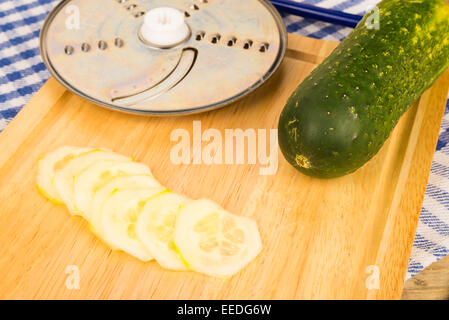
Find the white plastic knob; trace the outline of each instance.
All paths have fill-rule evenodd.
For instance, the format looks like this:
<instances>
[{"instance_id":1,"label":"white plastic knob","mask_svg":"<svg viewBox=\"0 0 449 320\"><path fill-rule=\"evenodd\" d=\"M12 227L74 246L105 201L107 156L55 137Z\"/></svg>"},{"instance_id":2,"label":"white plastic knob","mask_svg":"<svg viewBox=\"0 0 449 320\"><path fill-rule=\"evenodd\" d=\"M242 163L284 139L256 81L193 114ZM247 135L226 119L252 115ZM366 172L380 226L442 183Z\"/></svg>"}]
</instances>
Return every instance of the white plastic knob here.
<instances>
[{"instance_id":1,"label":"white plastic knob","mask_svg":"<svg viewBox=\"0 0 449 320\"><path fill-rule=\"evenodd\" d=\"M176 9L169 7L159 7L148 11L145 15L144 22L140 30L140 34L143 40L148 43L159 47L169 47L177 45L189 37L190 33L190 30L184 19L184 13Z\"/></svg>"}]
</instances>

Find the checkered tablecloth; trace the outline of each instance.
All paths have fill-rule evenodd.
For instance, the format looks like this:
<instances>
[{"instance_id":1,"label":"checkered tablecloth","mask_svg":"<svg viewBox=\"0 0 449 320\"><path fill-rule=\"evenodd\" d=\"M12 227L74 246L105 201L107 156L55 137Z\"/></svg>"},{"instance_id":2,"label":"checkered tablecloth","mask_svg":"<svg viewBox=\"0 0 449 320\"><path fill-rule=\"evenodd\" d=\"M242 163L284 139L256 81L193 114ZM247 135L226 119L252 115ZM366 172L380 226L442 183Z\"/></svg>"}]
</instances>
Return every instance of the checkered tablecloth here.
<instances>
[{"instance_id":1,"label":"checkered tablecloth","mask_svg":"<svg viewBox=\"0 0 449 320\"><path fill-rule=\"evenodd\" d=\"M40 29L47 14L60 0L0 0L0 131L4 129L31 97L44 83L50 76L41 59L38 47L38 38ZM449 254L449 104L444 117L421 214L408 270L408 277L414 275L433 262ZM321 39L332 40L341 40L350 33L352 29L319 21L284 14L283 17L289 32ZM296 0L303 2L356 14L363 14L380 1L374 0ZM91 0L95 1L109 1L107 0Z\"/></svg>"}]
</instances>

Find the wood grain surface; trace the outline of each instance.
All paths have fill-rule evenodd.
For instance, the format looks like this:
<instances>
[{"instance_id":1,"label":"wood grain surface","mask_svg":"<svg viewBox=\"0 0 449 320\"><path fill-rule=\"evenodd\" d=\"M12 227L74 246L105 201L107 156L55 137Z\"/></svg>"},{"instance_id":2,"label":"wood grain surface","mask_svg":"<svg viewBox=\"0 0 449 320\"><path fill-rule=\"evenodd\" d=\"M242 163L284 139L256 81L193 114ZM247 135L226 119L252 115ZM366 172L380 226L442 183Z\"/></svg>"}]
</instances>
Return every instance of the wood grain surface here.
<instances>
[{"instance_id":1,"label":"wood grain surface","mask_svg":"<svg viewBox=\"0 0 449 320\"><path fill-rule=\"evenodd\" d=\"M276 129L279 115L288 97L297 85L338 44L296 36L290 36L287 56L279 71L258 90L241 101L222 109L198 115L166 118L144 117L114 112L94 105L66 91L51 78L0 136L0 268L0 298L81 299L148 299L183 298L214 299L234 298L251 299L383 299L400 298L409 257L449 87L449 73L445 73L402 118L392 135L375 158L354 174L334 180L319 180L302 175L294 169L279 155L279 168L275 175L259 176L260 165L176 165L170 162L170 150L175 143L170 141L170 133L176 128L185 128L191 133L193 120L201 120L202 129L215 128L224 134L226 128ZM82 219L70 216L63 206L55 206L39 195L36 189L36 162L38 157L62 145L106 147L135 158L151 167L156 177L169 188L193 198L207 197L216 201L232 212L253 218L258 222L264 246L260 255L240 273L228 280L215 279L191 272L172 272L161 269L155 262L143 263L123 253L112 251L93 236ZM66 267L76 265L80 272L80 289L71 291L66 286ZM379 271L379 286L367 286L367 269Z\"/></svg>"},{"instance_id":2,"label":"wood grain surface","mask_svg":"<svg viewBox=\"0 0 449 320\"><path fill-rule=\"evenodd\" d=\"M401 299L406 300L449 300L449 256L448 256L434 263L415 276L407 280L404 287Z\"/></svg>"}]
</instances>

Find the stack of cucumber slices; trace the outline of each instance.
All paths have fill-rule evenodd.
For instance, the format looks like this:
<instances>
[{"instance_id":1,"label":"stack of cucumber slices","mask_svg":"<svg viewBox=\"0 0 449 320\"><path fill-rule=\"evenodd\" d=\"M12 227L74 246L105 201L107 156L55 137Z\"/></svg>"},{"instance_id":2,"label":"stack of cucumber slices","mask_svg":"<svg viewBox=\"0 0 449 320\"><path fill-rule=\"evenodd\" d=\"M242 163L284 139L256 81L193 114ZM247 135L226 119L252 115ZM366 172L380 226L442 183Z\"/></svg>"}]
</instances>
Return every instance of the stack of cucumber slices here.
<instances>
[{"instance_id":1,"label":"stack of cucumber slices","mask_svg":"<svg viewBox=\"0 0 449 320\"><path fill-rule=\"evenodd\" d=\"M164 187L156 180L147 166L137 163L133 159L105 149L63 146L43 157L38 162L37 187L44 196L56 204L65 204L71 214L81 216L89 222L93 232L114 250L121 250L143 261L155 260L166 269L182 271L191 270L217 277L230 277L239 271L258 255L261 249L261 241L256 223L251 219L234 215L226 211L216 203L207 199L193 200L170 191Z\"/></svg>"}]
</instances>

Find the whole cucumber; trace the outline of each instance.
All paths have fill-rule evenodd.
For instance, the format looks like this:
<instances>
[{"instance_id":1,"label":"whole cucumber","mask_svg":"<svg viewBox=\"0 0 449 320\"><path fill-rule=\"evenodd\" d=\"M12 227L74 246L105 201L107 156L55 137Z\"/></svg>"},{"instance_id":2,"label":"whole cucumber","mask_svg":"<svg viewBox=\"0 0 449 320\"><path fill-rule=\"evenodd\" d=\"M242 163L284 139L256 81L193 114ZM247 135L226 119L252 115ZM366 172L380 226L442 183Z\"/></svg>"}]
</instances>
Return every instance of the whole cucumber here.
<instances>
[{"instance_id":1,"label":"whole cucumber","mask_svg":"<svg viewBox=\"0 0 449 320\"><path fill-rule=\"evenodd\" d=\"M299 86L288 100L279 120L279 145L286 159L298 170L310 176L325 178L339 177L353 172L362 166L377 153L401 117L412 103L428 88L433 84L449 65L449 6L442 0L384 0L378 5L379 23L378 28L366 22L377 12L367 14L353 31Z\"/></svg>"}]
</instances>

